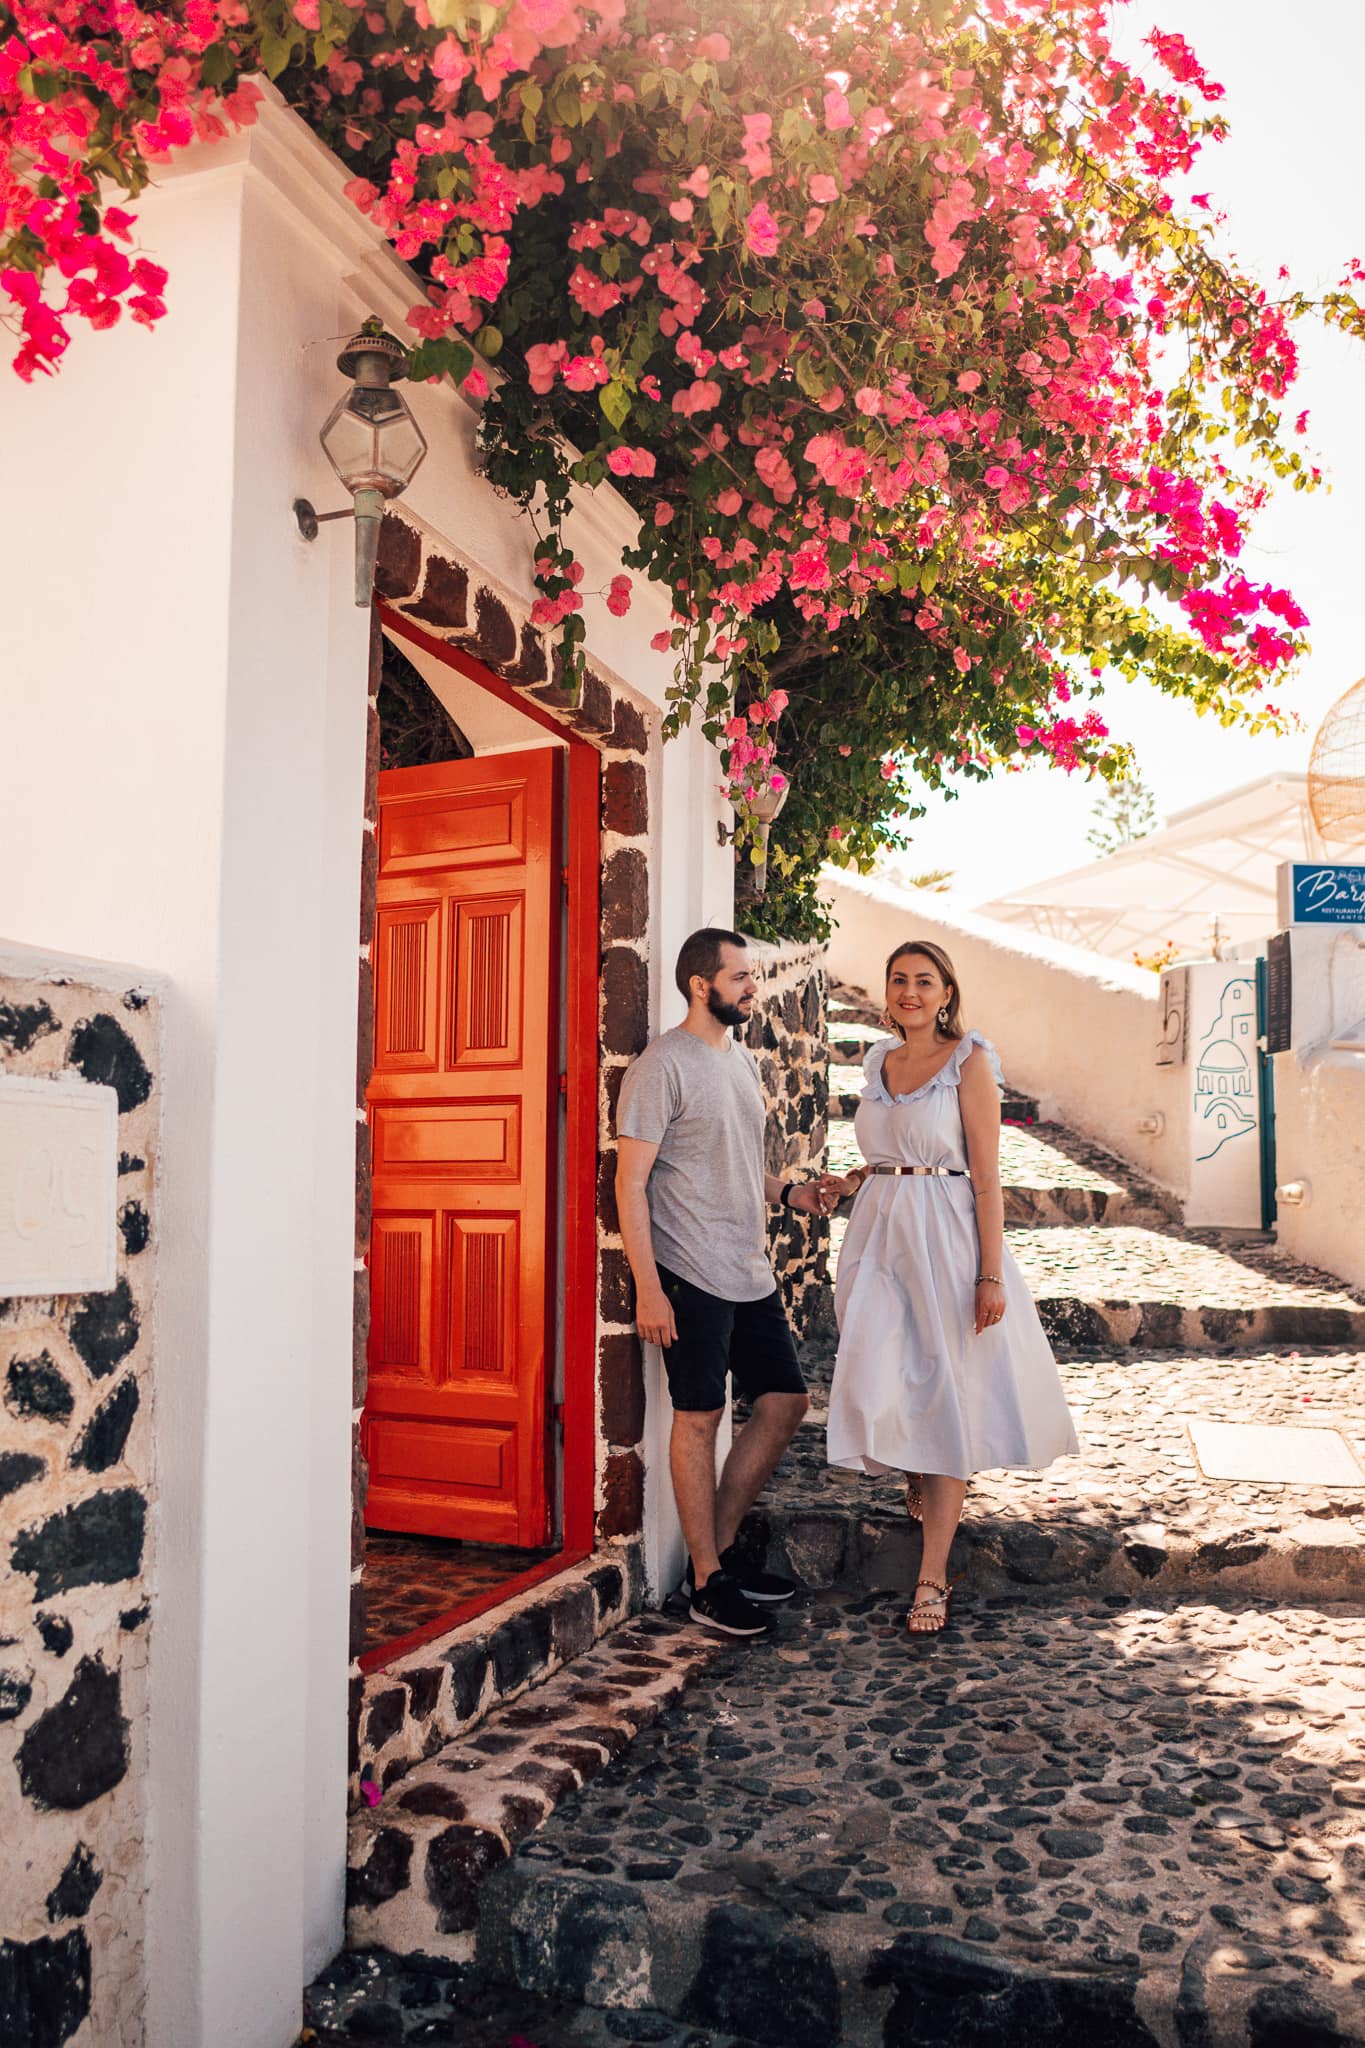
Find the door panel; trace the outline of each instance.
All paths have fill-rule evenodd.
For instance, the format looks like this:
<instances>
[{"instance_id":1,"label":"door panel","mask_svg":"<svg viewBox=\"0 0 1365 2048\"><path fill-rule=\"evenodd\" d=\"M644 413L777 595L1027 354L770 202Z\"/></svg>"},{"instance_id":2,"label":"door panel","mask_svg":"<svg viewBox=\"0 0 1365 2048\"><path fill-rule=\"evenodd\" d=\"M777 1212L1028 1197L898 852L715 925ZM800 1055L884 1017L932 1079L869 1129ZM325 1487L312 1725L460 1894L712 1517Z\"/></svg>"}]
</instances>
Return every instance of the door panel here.
<instances>
[{"instance_id":1,"label":"door panel","mask_svg":"<svg viewBox=\"0 0 1365 2048\"><path fill-rule=\"evenodd\" d=\"M364 1441L370 1468L366 1519L372 1527L532 1547L549 1538L546 1472L548 1362L553 1354L555 1137L558 1115L560 749L546 749L379 775L380 870L375 949L376 1052L368 1095L372 1142L371 1330Z\"/></svg>"}]
</instances>

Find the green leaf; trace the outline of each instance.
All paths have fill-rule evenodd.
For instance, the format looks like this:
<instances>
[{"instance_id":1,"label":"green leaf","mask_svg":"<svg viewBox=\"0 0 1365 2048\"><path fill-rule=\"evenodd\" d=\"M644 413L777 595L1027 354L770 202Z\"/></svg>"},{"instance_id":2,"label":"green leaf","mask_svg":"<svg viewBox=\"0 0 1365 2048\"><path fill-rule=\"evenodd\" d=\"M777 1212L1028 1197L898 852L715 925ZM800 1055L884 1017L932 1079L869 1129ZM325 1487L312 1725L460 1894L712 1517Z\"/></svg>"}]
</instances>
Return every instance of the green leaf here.
<instances>
[{"instance_id":1,"label":"green leaf","mask_svg":"<svg viewBox=\"0 0 1365 2048\"><path fill-rule=\"evenodd\" d=\"M236 68L236 62L231 51L226 44L219 42L211 45L205 50L201 64L201 75L204 84L216 88L232 77Z\"/></svg>"},{"instance_id":2,"label":"green leaf","mask_svg":"<svg viewBox=\"0 0 1365 2048\"><path fill-rule=\"evenodd\" d=\"M496 325L489 323L480 328L475 336L475 345L479 353L487 360L494 360L502 350L504 338L501 330Z\"/></svg>"},{"instance_id":3,"label":"green leaf","mask_svg":"<svg viewBox=\"0 0 1365 2048\"><path fill-rule=\"evenodd\" d=\"M273 81L287 68L291 60L293 48L292 41L273 33L267 33L262 38L260 47L262 67L267 77Z\"/></svg>"},{"instance_id":4,"label":"green leaf","mask_svg":"<svg viewBox=\"0 0 1365 2048\"><path fill-rule=\"evenodd\" d=\"M619 431L623 428L631 410L631 397L624 385L617 380L613 380L606 385L598 388L598 405L609 423Z\"/></svg>"}]
</instances>

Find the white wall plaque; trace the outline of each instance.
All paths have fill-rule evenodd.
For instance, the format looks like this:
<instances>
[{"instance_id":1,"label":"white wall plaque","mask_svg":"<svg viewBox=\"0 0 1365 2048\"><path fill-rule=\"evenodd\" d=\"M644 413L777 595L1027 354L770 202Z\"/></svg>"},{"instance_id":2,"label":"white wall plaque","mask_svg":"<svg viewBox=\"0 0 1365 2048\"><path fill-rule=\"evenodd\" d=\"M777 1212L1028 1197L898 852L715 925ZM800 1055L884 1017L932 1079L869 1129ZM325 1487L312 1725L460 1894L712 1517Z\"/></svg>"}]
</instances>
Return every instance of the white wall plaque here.
<instances>
[{"instance_id":1,"label":"white wall plaque","mask_svg":"<svg viewBox=\"0 0 1365 2048\"><path fill-rule=\"evenodd\" d=\"M0 1298L107 1291L116 1283L117 1097L112 1087L0 1074Z\"/></svg>"}]
</instances>

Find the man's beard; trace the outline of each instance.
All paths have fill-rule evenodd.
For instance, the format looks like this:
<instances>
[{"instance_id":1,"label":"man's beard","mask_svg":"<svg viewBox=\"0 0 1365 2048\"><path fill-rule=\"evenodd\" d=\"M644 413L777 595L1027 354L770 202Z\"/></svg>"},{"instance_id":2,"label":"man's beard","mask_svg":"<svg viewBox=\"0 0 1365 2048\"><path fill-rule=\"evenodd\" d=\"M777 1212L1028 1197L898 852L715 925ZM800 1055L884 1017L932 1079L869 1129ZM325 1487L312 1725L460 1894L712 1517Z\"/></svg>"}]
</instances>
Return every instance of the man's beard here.
<instances>
[{"instance_id":1,"label":"man's beard","mask_svg":"<svg viewBox=\"0 0 1365 2048\"><path fill-rule=\"evenodd\" d=\"M740 1028L748 1022L747 1012L738 1005L724 1002L719 996L714 986L708 990L707 1003L709 1013L728 1028Z\"/></svg>"}]
</instances>

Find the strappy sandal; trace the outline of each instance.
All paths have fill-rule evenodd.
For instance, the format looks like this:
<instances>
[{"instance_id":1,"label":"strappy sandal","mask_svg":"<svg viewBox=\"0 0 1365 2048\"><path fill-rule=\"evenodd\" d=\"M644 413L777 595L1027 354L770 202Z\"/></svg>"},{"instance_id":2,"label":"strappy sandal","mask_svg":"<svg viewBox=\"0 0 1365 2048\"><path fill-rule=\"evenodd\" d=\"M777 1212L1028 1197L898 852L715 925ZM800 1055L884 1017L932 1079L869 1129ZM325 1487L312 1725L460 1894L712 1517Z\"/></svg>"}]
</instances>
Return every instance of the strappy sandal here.
<instances>
[{"instance_id":1,"label":"strappy sandal","mask_svg":"<svg viewBox=\"0 0 1365 2048\"><path fill-rule=\"evenodd\" d=\"M908 1515L913 1522L922 1523L923 1517L923 1504L921 1484L922 1475L912 1474L907 1476L905 1492L905 1502Z\"/></svg>"},{"instance_id":2,"label":"strappy sandal","mask_svg":"<svg viewBox=\"0 0 1365 2048\"><path fill-rule=\"evenodd\" d=\"M917 1581L914 1600L907 1616L907 1632L916 1635L942 1632L948 1622L951 1595L955 1580L945 1584L924 1579ZM916 1626L915 1616L936 1608L942 1610L938 1619L926 1625ZM925 1600L919 1597L921 1588L928 1588L931 1596Z\"/></svg>"}]
</instances>

